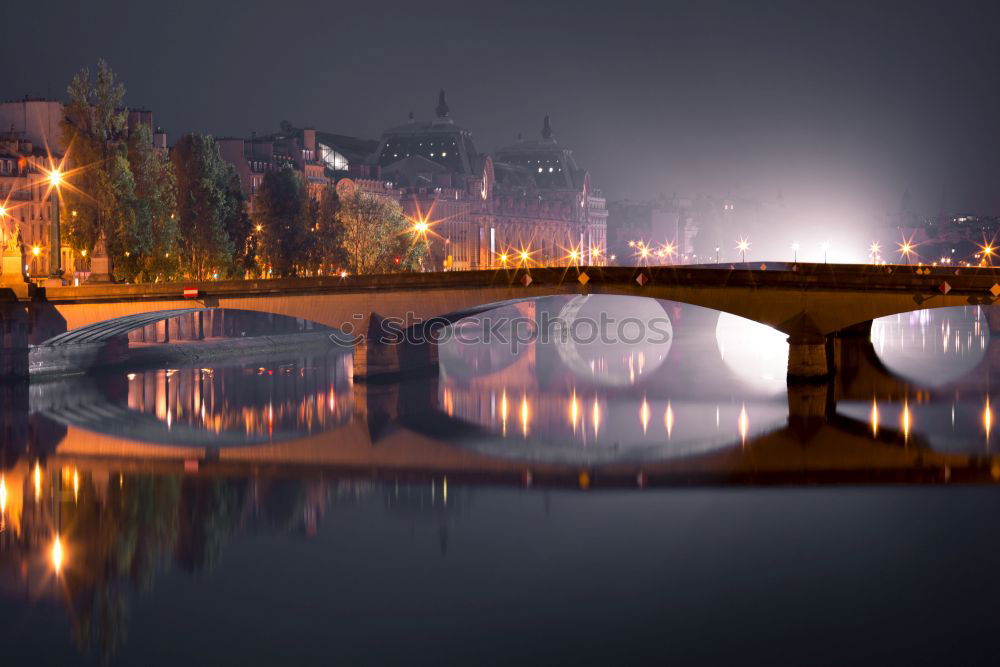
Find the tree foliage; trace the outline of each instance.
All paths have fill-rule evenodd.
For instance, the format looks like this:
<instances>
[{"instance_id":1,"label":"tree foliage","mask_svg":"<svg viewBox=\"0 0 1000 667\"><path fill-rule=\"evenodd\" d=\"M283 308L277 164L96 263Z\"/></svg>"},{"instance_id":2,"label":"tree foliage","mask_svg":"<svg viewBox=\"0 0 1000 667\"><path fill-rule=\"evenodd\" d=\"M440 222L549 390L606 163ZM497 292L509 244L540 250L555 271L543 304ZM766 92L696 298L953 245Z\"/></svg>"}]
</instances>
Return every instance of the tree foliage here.
<instances>
[{"instance_id":1,"label":"tree foliage","mask_svg":"<svg viewBox=\"0 0 1000 667\"><path fill-rule=\"evenodd\" d=\"M308 269L319 274L332 274L346 267L346 258L342 243L342 226L338 218L339 206L339 199L334 187L330 186L324 189L318 201L311 201L312 217L312 239L307 248Z\"/></svg>"},{"instance_id":2,"label":"tree foliage","mask_svg":"<svg viewBox=\"0 0 1000 667\"><path fill-rule=\"evenodd\" d=\"M242 269L241 263L236 261L238 255L244 260L249 231L244 208L244 199L239 189L238 178L233 167L222 159L217 144L211 136L188 134L180 138L171 152L176 178L178 227L180 235L180 248L182 267L190 275L201 278L218 273L222 275L239 274Z\"/></svg>"},{"instance_id":3,"label":"tree foliage","mask_svg":"<svg viewBox=\"0 0 1000 667\"><path fill-rule=\"evenodd\" d=\"M115 265L121 264L129 244L134 244L137 250L151 248L151 230L141 228L136 217L136 185L129 165L127 141L127 111L124 107L124 87L104 60L99 60L96 78L92 81L89 69L83 68L74 76L67 90L69 99L62 124L63 144L67 150L66 166L73 172L72 187L63 188L64 199L71 213L67 221L67 240L80 250L92 250L102 232L107 239L109 255Z\"/></svg>"},{"instance_id":4,"label":"tree foliage","mask_svg":"<svg viewBox=\"0 0 1000 667\"><path fill-rule=\"evenodd\" d=\"M124 240L128 248L136 248L138 252L128 252L121 262L128 272L148 278L170 278L176 274L179 266L179 255L177 251L178 233L176 187L175 173L168 153L153 146L151 129L142 123L130 132L128 140L128 159L135 183L135 229L144 231L144 239L133 238Z\"/></svg>"},{"instance_id":5,"label":"tree foliage","mask_svg":"<svg viewBox=\"0 0 1000 667\"><path fill-rule=\"evenodd\" d=\"M293 276L308 265L309 245L312 240L312 208L304 178L289 166L265 174L260 188L254 200L253 213L253 222L260 238L260 254L274 278Z\"/></svg>"},{"instance_id":6,"label":"tree foliage","mask_svg":"<svg viewBox=\"0 0 1000 667\"><path fill-rule=\"evenodd\" d=\"M340 244L345 254L348 270L355 274L374 274L417 269L427 249L425 242L416 235L398 202L360 191L356 191L340 200L338 219L340 223Z\"/></svg>"},{"instance_id":7,"label":"tree foliage","mask_svg":"<svg viewBox=\"0 0 1000 667\"><path fill-rule=\"evenodd\" d=\"M79 71L69 84L65 118L62 124L63 143L67 151L66 165L70 170L69 185L62 190L69 214L65 218L66 238L76 249L90 253L103 233L115 278L130 280L159 275L167 277L174 272L168 256L176 241L176 226L172 217L175 207L175 183L167 155L153 146L150 128L140 123L130 129L124 101L125 89L105 61L100 60L93 81L87 67Z\"/></svg>"}]
</instances>

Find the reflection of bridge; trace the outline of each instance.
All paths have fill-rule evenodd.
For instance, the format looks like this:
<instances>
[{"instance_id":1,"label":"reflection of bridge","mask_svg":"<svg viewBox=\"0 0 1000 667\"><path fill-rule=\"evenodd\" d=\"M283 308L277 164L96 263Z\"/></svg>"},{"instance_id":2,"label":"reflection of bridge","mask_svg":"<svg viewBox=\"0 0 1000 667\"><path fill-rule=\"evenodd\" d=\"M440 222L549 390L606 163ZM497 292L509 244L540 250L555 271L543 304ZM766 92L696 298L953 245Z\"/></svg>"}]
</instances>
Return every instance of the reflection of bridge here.
<instances>
[{"instance_id":1,"label":"reflection of bridge","mask_svg":"<svg viewBox=\"0 0 1000 667\"><path fill-rule=\"evenodd\" d=\"M454 480L573 485L585 471L591 483L615 485L693 483L761 483L922 481L931 480L988 480L1000 470L1000 458L934 452L918 437L882 427L875 438L868 424L834 413L828 385L792 387L789 394L790 417L784 426L741 444L738 439L730 445L687 456L670 456L669 443L662 443L662 456L637 458L611 455L596 463L581 450L581 458L538 462L531 449L546 444L518 437L506 441L498 433L449 417L439 410L434 380L422 379L418 382L399 384L362 383L354 386L354 418L314 434L261 445L207 446L199 438L186 443L176 438L165 444L153 444L125 434L110 435L91 430L91 423L69 424L49 455L51 463L88 469L133 470L153 469L244 475L266 470L283 475L327 475L381 479L418 479L447 477Z\"/></svg>"},{"instance_id":2,"label":"reflection of bridge","mask_svg":"<svg viewBox=\"0 0 1000 667\"><path fill-rule=\"evenodd\" d=\"M703 306L768 324L790 336L789 375L794 376L828 375L829 337L836 332L879 317L926 308L993 304L997 279L994 269L893 266L802 264L788 270L729 270L678 266L656 267L604 267L409 274L362 277L201 283L190 287L199 293L196 301L183 299L181 285L104 285L52 288L26 299L27 310L13 301L3 310L15 333L4 338L5 366L10 373L27 367L17 357L29 339L26 317L31 324L30 340L37 343L67 331L112 318L189 307L220 307L280 314L356 332L378 333L382 318L398 318L409 323L438 317L446 324L506 302L552 295L585 293L641 296ZM420 366L434 361L437 352L432 345L382 345L372 336L355 348L355 372L359 376Z\"/></svg>"}]
</instances>

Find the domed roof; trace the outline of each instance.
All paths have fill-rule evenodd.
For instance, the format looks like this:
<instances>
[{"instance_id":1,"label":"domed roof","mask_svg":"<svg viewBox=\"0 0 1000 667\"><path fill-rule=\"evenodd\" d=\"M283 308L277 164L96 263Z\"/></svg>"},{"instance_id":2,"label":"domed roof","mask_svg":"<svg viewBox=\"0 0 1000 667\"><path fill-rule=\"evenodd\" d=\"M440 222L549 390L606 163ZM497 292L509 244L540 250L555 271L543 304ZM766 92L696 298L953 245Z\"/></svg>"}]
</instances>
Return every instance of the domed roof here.
<instances>
[{"instance_id":1,"label":"domed roof","mask_svg":"<svg viewBox=\"0 0 1000 667\"><path fill-rule=\"evenodd\" d=\"M411 113L409 123L389 128L383 132L381 143L372 161L382 167L390 165L410 157L419 156L443 166L457 173L473 175L478 153L472 141L472 135L470 131L454 123L450 116L450 109L446 102L443 88L439 93L435 119L428 121L416 121Z\"/></svg>"}]
</instances>

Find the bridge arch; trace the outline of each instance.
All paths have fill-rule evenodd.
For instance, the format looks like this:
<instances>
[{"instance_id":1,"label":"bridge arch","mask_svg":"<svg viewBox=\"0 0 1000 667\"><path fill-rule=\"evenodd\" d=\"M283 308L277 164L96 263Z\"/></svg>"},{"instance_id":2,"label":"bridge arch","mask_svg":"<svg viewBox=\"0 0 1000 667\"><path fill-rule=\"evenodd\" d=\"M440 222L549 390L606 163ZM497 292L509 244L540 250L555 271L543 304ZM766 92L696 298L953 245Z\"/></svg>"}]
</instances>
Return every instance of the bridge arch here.
<instances>
[{"instance_id":1,"label":"bridge arch","mask_svg":"<svg viewBox=\"0 0 1000 667\"><path fill-rule=\"evenodd\" d=\"M944 306L992 304L1000 292L1000 274L991 268L919 267L803 264L787 269L756 270L692 266L543 268L393 275L199 283L194 286L199 298L193 301L183 299L179 285L100 285L46 289L45 298L33 307L56 311L65 331L114 317L161 310L216 307L265 312L303 319L337 329L367 332L373 316L425 321L435 317L452 318L513 301L562 294L607 294L649 297L710 308L760 322L787 334L792 347L788 365L791 375L825 376L828 370L826 342L831 335L853 325L893 314ZM366 349L360 347L360 361L364 363ZM432 352L417 356L432 360Z\"/></svg>"}]
</instances>

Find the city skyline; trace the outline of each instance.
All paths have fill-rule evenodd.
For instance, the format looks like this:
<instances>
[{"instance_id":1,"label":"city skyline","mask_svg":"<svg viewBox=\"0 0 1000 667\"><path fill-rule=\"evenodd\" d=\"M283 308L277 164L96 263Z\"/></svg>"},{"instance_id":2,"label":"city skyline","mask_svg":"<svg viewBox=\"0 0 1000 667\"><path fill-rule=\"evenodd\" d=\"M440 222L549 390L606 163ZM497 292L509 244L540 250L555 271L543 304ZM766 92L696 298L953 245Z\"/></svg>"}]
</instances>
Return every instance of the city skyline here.
<instances>
[{"instance_id":1,"label":"city skyline","mask_svg":"<svg viewBox=\"0 0 1000 667\"><path fill-rule=\"evenodd\" d=\"M291 5L280 15L253 3L178 6L168 14L150 6L55 7L41 22L15 8L8 19L27 28L9 35L1 48L8 60L29 53L26 67L14 68L0 85L0 99L19 99L25 95L62 97L72 73L104 56L126 84L128 105L151 109L172 138L193 130L220 136L273 132L282 120L373 140L414 112L418 118L430 118L437 89L446 88L454 114L486 151L538 132L539 119L550 113L556 136L572 145L610 199L651 198L661 194L775 197L780 193L799 210L812 211L818 222L860 221L897 209L901 192L909 188L919 212L937 213L943 195L949 212L1000 213L1000 196L991 185L1000 175L999 141L992 127L1000 101L990 75L1000 52L988 35L998 10L985 2L962 2L962 12L938 2L915 8L894 1L863 8L832 5L806 9L782 1L746 7L739 3L676 3L666 6L623 5L613 12L591 3L496 8L436 2L404 22L382 20L402 8L391 3L374 8ZM51 46L32 46L39 29L47 32Z\"/></svg>"}]
</instances>

